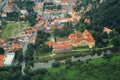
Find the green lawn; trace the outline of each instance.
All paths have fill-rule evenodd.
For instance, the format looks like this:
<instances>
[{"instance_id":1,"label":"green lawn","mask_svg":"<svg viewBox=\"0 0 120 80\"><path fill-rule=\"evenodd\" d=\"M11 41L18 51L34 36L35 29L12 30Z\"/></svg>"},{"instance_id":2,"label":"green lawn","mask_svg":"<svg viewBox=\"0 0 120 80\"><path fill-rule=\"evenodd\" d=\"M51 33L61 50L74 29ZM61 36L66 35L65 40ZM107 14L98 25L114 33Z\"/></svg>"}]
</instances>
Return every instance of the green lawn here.
<instances>
[{"instance_id":1,"label":"green lawn","mask_svg":"<svg viewBox=\"0 0 120 80\"><path fill-rule=\"evenodd\" d=\"M107 61L107 59L101 58L95 58L97 59L93 59L88 62L95 65L98 65L103 63L106 63ZM53 72L51 73L58 71L62 70L60 69L65 69L65 65L63 65L57 68L55 68L51 67L53 68L48 68L48 71ZM110 63L115 63L119 61L120 61L120 55L116 55L118 56L114 56L110 59ZM68 76L73 75L76 70L75 69L69 70L68 68L68 75L67 73ZM83 65L86 65L85 61ZM73 68L74 68L74 67L73 66Z\"/></svg>"},{"instance_id":2,"label":"green lawn","mask_svg":"<svg viewBox=\"0 0 120 80\"><path fill-rule=\"evenodd\" d=\"M108 61L104 60L106 59L101 58L98 58L91 60L90 63L97 65Z\"/></svg>"},{"instance_id":3,"label":"green lawn","mask_svg":"<svg viewBox=\"0 0 120 80\"><path fill-rule=\"evenodd\" d=\"M3 38L9 38L18 37L19 36L22 29L22 28L29 27L30 27L30 24L25 22L26 23L20 22L10 22L6 25L8 26L5 26L5 30L4 28L1 36ZM18 31L19 29L19 33Z\"/></svg>"},{"instance_id":4,"label":"green lawn","mask_svg":"<svg viewBox=\"0 0 120 80\"><path fill-rule=\"evenodd\" d=\"M96 79L101 80L107 80L106 77L107 74L110 73L108 74L114 73L118 73L117 72L113 72L114 70L114 69L111 68L113 67L108 65L111 64L116 64L117 61L119 64L120 60L120 55L116 55L118 56L113 56L108 64L108 60L106 59L101 58L93 59L89 61L89 64L85 62L83 62L83 64L78 63L80 62L76 62L72 64L70 64L72 65L68 67L70 68L65 68L65 65L61 65L60 67L55 68L51 67L53 68L49 68L47 69L48 71L53 77L49 78L51 77L49 75L45 75L44 78L44 80L52 80L52 78L56 80L59 80L64 77L65 79L66 80L66 79L69 80L98 80ZM82 65L78 67L73 64ZM115 71L119 70L118 69L117 64L115 67L117 67L117 69L115 69ZM90 65L93 64L97 66L97 68L95 68L95 66ZM102 65L104 62L106 65L107 66ZM99 76L102 75L101 77ZM114 79L117 80L119 79ZM113 80L112 78L111 80ZM101 66L103 67L100 67Z\"/></svg>"},{"instance_id":5,"label":"green lawn","mask_svg":"<svg viewBox=\"0 0 120 80\"><path fill-rule=\"evenodd\" d=\"M87 46L82 46L84 47L79 47L73 48L76 50L89 50L89 47Z\"/></svg>"},{"instance_id":6,"label":"green lawn","mask_svg":"<svg viewBox=\"0 0 120 80\"><path fill-rule=\"evenodd\" d=\"M62 65L58 68L48 68L47 70L52 73L53 73L57 72L63 69L65 69L65 65Z\"/></svg>"}]
</instances>

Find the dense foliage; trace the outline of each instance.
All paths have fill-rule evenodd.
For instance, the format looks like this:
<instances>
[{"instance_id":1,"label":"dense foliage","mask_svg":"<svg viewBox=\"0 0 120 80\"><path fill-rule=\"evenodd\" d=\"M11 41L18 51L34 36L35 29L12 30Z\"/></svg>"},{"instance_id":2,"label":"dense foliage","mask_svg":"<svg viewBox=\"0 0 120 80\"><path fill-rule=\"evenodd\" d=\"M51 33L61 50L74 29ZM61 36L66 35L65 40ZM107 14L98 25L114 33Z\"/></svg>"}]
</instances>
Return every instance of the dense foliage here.
<instances>
[{"instance_id":1,"label":"dense foliage","mask_svg":"<svg viewBox=\"0 0 120 80\"><path fill-rule=\"evenodd\" d=\"M51 51L51 48L48 47L45 42L49 40L47 39L51 36L49 35L51 34L47 33L41 31L38 31L37 34L38 37L35 43L35 48L36 52L40 52L43 53L41 52L47 53Z\"/></svg>"}]
</instances>

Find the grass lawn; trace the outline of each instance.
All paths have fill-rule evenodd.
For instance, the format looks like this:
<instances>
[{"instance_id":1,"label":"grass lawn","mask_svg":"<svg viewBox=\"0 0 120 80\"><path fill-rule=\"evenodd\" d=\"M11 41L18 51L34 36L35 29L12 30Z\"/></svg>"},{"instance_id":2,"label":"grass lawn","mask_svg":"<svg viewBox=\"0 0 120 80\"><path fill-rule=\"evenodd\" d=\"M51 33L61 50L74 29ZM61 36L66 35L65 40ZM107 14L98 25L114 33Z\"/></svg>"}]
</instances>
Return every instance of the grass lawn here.
<instances>
[{"instance_id":1,"label":"grass lawn","mask_svg":"<svg viewBox=\"0 0 120 80\"><path fill-rule=\"evenodd\" d=\"M88 62L95 65L97 65L107 62L107 59L101 58L95 58L97 59L93 59ZM65 69L65 65L61 65L61 66L57 68L53 68L52 66L52 68L48 68L48 71L53 72L51 73L59 71L62 69ZM115 63L119 61L120 61L120 55L115 56L117 55L113 56L110 61L111 63ZM76 74L76 71L78 70L74 69L74 66L73 68L69 70L68 68L67 72L67 76L72 76L75 72ZM86 62L84 62L83 65L86 65ZM72 66L71 65L71 67L72 67Z\"/></svg>"},{"instance_id":2,"label":"grass lawn","mask_svg":"<svg viewBox=\"0 0 120 80\"><path fill-rule=\"evenodd\" d=\"M52 73L53 73L57 72L63 69L65 69L65 65L62 65L58 68L48 68L47 70Z\"/></svg>"},{"instance_id":3,"label":"grass lawn","mask_svg":"<svg viewBox=\"0 0 120 80\"><path fill-rule=\"evenodd\" d=\"M56 37L56 41L58 41L64 38L57 36Z\"/></svg>"},{"instance_id":4,"label":"grass lawn","mask_svg":"<svg viewBox=\"0 0 120 80\"><path fill-rule=\"evenodd\" d=\"M84 46L82 47L77 47L73 49L78 50L87 50L88 49L89 51L89 47L88 46Z\"/></svg>"},{"instance_id":5,"label":"grass lawn","mask_svg":"<svg viewBox=\"0 0 120 80\"><path fill-rule=\"evenodd\" d=\"M49 52L50 53L43 53L39 52L41 53L37 53L36 52L35 57L38 58L46 56L48 56L53 53Z\"/></svg>"},{"instance_id":6,"label":"grass lawn","mask_svg":"<svg viewBox=\"0 0 120 80\"><path fill-rule=\"evenodd\" d=\"M91 60L90 63L97 65L102 63L107 62L107 60L102 58L98 58Z\"/></svg>"},{"instance_id":7,"label":"grass lawn","mask_svg":"<svg viewBox=\"0 0 120 80\"><path fill-rule=\"evenodd\" d=\"M30 24L25 22L26 23L21 22L17 23L19 22L11 22L6 25L8 26L5 26L5 28L2 33L1 37L4 38L9 38L18 37L20 35L20 31L23 29L21 28L30 27ZM18 31L19 31L19 32L18 33Z\"/></svg>"},{"instance_id":8,"label":"grass lawn","mask_svg":"<svg viewBox=\"0 0 120 80\"><path fill-rule=\"evenodd\" d=\"M110 73L109 76L111 73L115 74L113 73L114 69L112 69L112 67L108 64L116 64L116 66L112 66L118 68L114 70L119 72L118 69L119 71L119 66L117 66L117 63L119 63L120 65L119 61L120 63L120 55L115 55L112 57L111 58L109 63L108 60L103 58L98 58L90 60L89 63L85 63L87 62L85 60L81 65L79 61L77 62L72 63L67 69L65 64L63 64L60 66L56 68L53 68L55 67L49 68L47 69L50 74L48 76L48 74L44 76L44 80L53 80L51 79L56 80L64 80L60 78L64 77L65 79L66 80L97 80L97 78L100 80L107 80L106 77L107 74ZM97 66L93 66L90 64L93 64ZM101 64L105 63L104 65ZM111 79L111 80L115 80L114 79ZM116 74L118 73L116 72L115 72ZM79 65L81 66L76 66ZM116 80L117 80L119 79L115 79ZM106 64L106 67L105 65ZM100 76L101 75L103 76ZM54 77L51 77L52 76Z\"/></svg>"},{"instance_id":9,"label":"grass lawn","mask_svg":"<svg viewBox=\"0 0 120 80\"><path fill-rule=\"evenodd\" d=\"M114 56L113 58L112 56L111 63L115 63L119 61L120 63L120 56Z\"/></svg>"}]
</instances>

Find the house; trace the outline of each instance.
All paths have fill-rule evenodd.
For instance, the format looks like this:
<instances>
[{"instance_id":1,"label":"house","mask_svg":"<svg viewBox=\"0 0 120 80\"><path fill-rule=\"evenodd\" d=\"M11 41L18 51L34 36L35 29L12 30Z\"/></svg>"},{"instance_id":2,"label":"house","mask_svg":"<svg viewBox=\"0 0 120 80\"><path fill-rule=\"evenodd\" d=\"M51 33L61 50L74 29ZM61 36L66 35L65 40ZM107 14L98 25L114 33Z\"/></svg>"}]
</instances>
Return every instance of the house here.
<instances>
[{"instance_id":1,"label":"house","mask_svg":"<svg viewBox=\"0 0 120 80\"><path fill-rule=\"evenodd\" d=\"M67 22L76 22L78 21L74 18L56 18L54 21L55 24L63 24Z\"/></svg>"},{"instance_id":2,"label":"house","mask_svg":"<svg viewBox=\"0 0 120 80\"><path fill-rule=\"evenodd\" d=\"M48 46L53 48L53 52L56 53L63 53L71 51L73 48L74 47L84 46L88 46L89 48L93 48L95 45L95 41L91 34L88 30L86 30L82 33L78 32L72 33L69 35L67 39L63 39L55 42L55 40L49 41L47 44Z\"/></svg>"},{"instance_id":3,"label":"house","mask_svg":"<svg viewBox=\"0 0 120 80\"><path fill-rule=\"evenodd\" d=\"M32 28L24 28L23 31L24 32L26 36L30 37L33 32Z\"/></svg>"},{"instance_id":4,"label":"house","mask_svg":"<svg viewBox=\"0 0 120 80\"><path fill-rule=\"evenodd\" d=\"M14 43L10 46L12 47L12 51L15 51L20 49L21 47L19 43Z\"/></svg>"},{"instance_id":5,"label":"house","mask_svg":"<svg viewBox=\"0 0 120 80\"><path fill-rule=\"evenodd\" d=\"M13 7L14 9L13 4L7 4L6 6L5 4L4 11L5 12L9 12L7 13L12 12L13 12Z\"/></svg>"},{"instance_id":6,"label":"house","mask_svg":"<svg viewBox=\"0 0 120 80\"><path fill-rule=\"evenodd\" d=\"M61 12L67 12L68 8L69 7L64 6L66 7L62 7L60 11Z\"/></svg>"},{"instance_id":7,"label":"house","mask_svg":"<svg viewBox=\"0 0 120 80\"><path fill-rule=\"evenodd\" d=\"M11 3L15 0L8 0L9 3Z\"/></svg>"},{"instance_id":8,"label":"house","mask_svg":"<svg viewBox=\"0 0 120 80\"><path fill-rule=\"evenodd\" d=\"M4 66L4 55L2 54L0 54L0 67Z\"/></svg>"},{"instance_id":9,"label":"house","mask_svg":"<svg viewBox=\"0 0 120 80\"><path fill-rule=\"evenodd\" d=\"M70 5L69 4L69 0L61 0L61 5L66 6Z\"/></svg>"},{"instance_id":10,"label":"house","mask_svg":"<svg viewBox=\"0 0 120 80\"><path fill-rule=\"evenodd\" d=\"M37 37L38 36L34 36L30 39L30 43L35 44Z\"/></svg>"},{"instance_id":11,"label":"house","mask_svg":"<svg viewBox=\"0 0 120 80\"><path fill-rule=\"evenodd\" d=\"M53 48L53 52L56 54L68 52L72 51L73 47L72 49L71 43L69 39L63 39L56 42L52 41L51 41L47 43L48 46Z\"/></svg>"},{"instance_id":12,"label":"house","mask_svg":"<svg viewBox=\"0 0 120 80\"><path fill-rule=\"evenodd\" d=\"M106 31L108 35L111 31L112 33L112 30L106 27L105 26L103 30L105 33Z\"/></svg>"},{"instance_id":13,"label":"house","mask_svg":"<svg viewBox=\"0 0 120 80\"><path fill-rule=\"evenodd\" d=\"M47 19L44 26L43 26L45 30L48 26L49 28L49 24Z\"/></svg>"},{"instance_id":14,"label":"house","mask_svg":"<svg viewBox=\"0 0 120 80\"><path fill-rule=\"evenodd\" d=\"M87 11L93 10L92 9L92 4L88 4L87 7Z\"/></svg>"},{"instance_id":15,"label":"house","mask_svg":"<svg viewBox=\"0 0 120 80\"><path fill-rule=\"evenodd\" d=\"M7 12L2 12L1 17L7 17Z\"/></svg>"},{"instance_id":16,"label":"house","mask_svg":"<svg viewBox=\"0 0 120 80\"><path fill-rule=\"evenodd\" d=\"M28 15L28 11L26 10L20 10L20 13L23 15Z\"/></svg>"},{"instance_id":17,"label":"house","mask_svg":"<svg viewBox=\"0 0 120 80\"><path fill-rule=\"evenodd\" d=\"M42 2L38 2L37 6L39 9L42 8L43 4Z\"/></svg>"},{"instance_id":18,"label":"house","mask_svg":"<svg viewBox=\"0 0 120 80\"><path fill-rule=\"evenodd\" d=\"M5 40L1 38L0 39L0 44L4 43Z\"/></svg>"},{"instance_id":19,"label":"house","mask_svg":"<svg viewBox=\"0 0 120 80\"><path fill-rule=\"evenodd\" d=\"M20 15L20 18L25 19L27 17L24 15Z\"/></svg>"},{"instance_id":20,"label":"house","mask_svg":"<svg viewBox=\"0 0 120 80\"><path fill-rule=\"evenodd\" d=\"M84 22L88 24L90 24L91 20L90 22L90 18L86 18Z\"/></svg>"},{"instance_id":21,"label":"house","mask_svg":"<svg viewBox=\"0 0 120 80\"><path fill-rule=\"evenodd\" d=\"M4 65L7 66L11 66L12 65L14 60L15 54L14 52L9 52L11 53L7 53L5 56L5 58Z\"/></svg>"},{"instance_id":22,"label":"house","mask_svg":"<svg viewBox=\"0 0 120 80\"><path fill-rule=\"evenodd\" d=\"M88 30L85 30L83 33L83 34L79 32L71 33L69 36L70 41L71 39L72 45L73 47L84 46L89 46L89 48L93 48L95 45L95 40L94 39Z\"/></svg>"}]
</instances>

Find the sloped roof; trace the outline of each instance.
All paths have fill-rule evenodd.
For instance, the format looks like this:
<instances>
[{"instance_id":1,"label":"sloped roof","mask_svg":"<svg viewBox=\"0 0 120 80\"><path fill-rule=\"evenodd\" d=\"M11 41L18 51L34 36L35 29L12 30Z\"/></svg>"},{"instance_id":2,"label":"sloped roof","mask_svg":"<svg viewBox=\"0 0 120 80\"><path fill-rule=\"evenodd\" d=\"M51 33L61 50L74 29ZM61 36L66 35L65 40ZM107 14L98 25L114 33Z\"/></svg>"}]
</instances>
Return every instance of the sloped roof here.
<instances>
[{"instance_id":1,"label":"sloped roof","mask_svg":"<svg viewBox=\"0 0 120 80\"><path fill-rule=\"evenodd\" d=\"M103 31L107 32L109 32L107 33L112 32L112 30L106 27L104 27Z\"/></svg>"}]
</instances>

